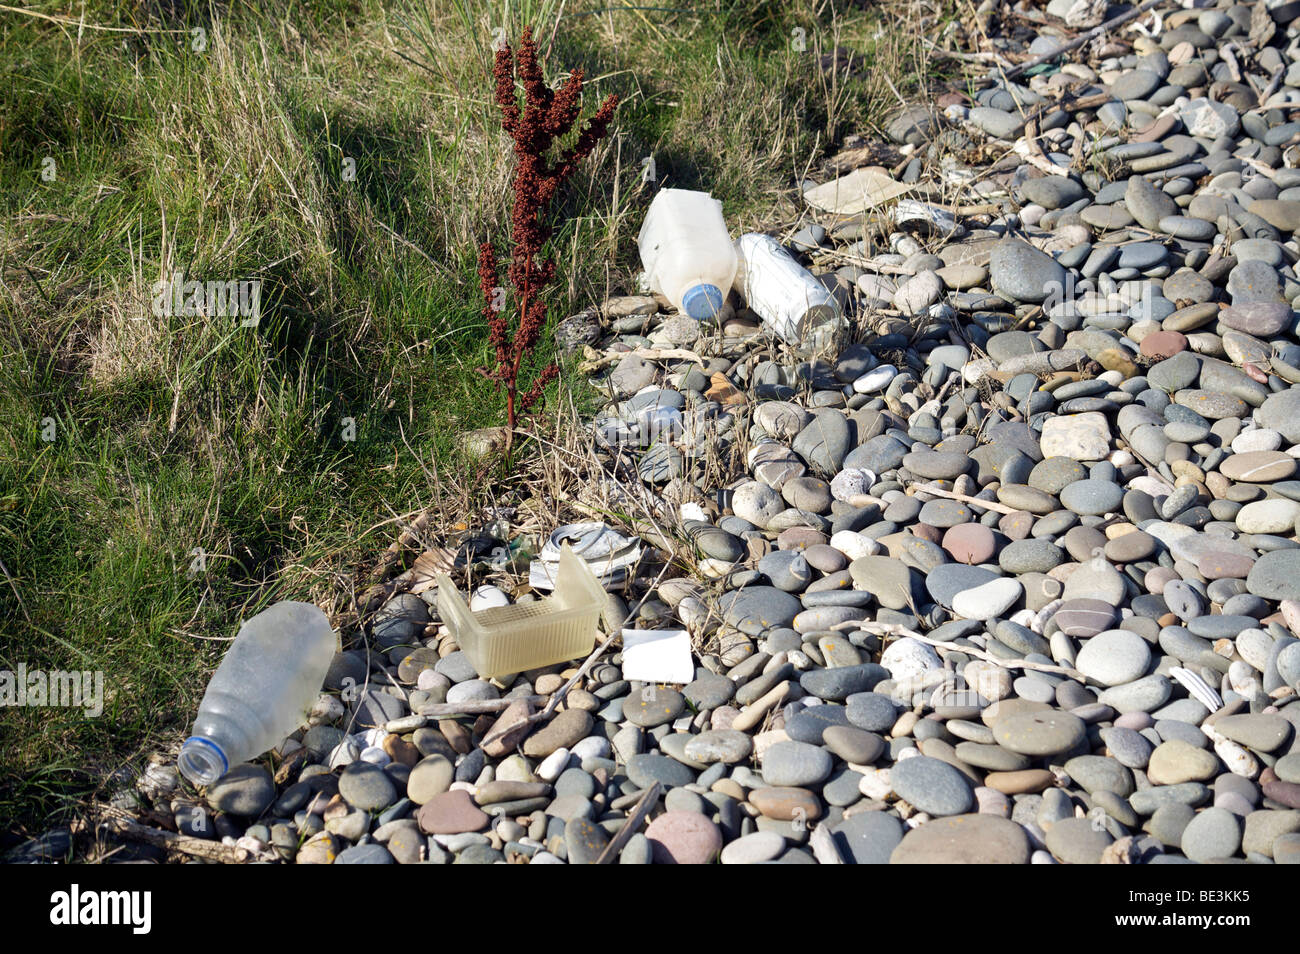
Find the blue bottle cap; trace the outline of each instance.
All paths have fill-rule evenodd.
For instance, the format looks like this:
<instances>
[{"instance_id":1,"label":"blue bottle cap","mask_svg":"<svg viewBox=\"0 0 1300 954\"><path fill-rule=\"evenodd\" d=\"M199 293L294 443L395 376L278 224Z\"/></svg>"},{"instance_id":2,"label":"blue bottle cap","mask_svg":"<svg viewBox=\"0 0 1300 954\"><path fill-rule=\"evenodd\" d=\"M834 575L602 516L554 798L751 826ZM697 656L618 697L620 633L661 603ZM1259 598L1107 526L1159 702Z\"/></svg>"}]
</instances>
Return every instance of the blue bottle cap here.
<instances>
[{"instance_id":1,"label":"blue bottle cap","mask_svg":"<svg viewBox=\"0 0 1300 954\"><path fill-rule=\"evenodd\" d=\"M716 316L721 309L724 299L723 295L719 288L711 284L700 283L694 286L686 291L683 297L683 305L688 315L698 320L704 320Z\"/></svg>"}]
</instances>

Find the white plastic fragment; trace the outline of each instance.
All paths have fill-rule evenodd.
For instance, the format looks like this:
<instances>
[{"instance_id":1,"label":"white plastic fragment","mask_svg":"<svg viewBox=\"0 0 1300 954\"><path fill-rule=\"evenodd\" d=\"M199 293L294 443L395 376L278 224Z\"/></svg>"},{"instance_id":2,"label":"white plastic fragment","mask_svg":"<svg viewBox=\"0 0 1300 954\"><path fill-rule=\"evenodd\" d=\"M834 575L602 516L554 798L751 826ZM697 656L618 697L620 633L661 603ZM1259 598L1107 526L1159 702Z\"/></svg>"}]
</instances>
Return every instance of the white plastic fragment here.
<instances>
[{"instance_id":1,"label":"white plastic fragment","mask_svg":"<svg viewBox=\"0 0 1300 954\"><path fill-rule=\"evenodd\" d=\"M695 678L695 672L691 652L690 636L686 630L649 630L623 629L622 633L623 643L623 656L622 671L625 679L653 683L689 683Z\"/></svg>"}]
</instances>

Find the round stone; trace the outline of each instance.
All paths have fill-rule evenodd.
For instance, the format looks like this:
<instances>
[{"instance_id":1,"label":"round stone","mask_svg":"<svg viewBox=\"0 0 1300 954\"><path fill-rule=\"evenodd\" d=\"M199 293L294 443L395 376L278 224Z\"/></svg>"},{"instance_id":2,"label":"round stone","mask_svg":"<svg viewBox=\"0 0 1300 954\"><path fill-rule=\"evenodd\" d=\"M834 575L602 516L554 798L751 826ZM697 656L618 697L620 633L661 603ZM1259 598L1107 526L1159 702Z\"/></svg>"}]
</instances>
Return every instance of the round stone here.
<instances>
[{"instance_id":1,"label":"round stone","mask_svg":"<svg viewBox=\"0 0 1300 954\"><path fill-rule=\"evenodd\" d=\"M218 811L241 817L255 818L261 815L275 799L276 794L275 785L268 771L260 765L246 763L233 767L206 789L206 797L209 805Z\"/></svg>"},{"instance_id":2,"label":"round stone","mask_svg":"<svg viewBox=\"0 0 1300 954\"><path fill-rule=\"evenodd\" d=\"M1106 480L1086 479L1069 484L1060 493L1061 503L1074 512L1083 515L1101 515L1118 511L1125 491L1117 484Z\"/></svg>"},{"instance_id":3,"label":"round stone","mask_svg":"<svg viewBox=\"0 0 1300 954\"><path fill-rule=\"evenodd\" d=\"M647 826L645 834L651 845L655 864L707 864L712 862L722 849L724 840L718 827L704 815L695 812L669 811L658 816Z\"/></svg>"},{"instance_id":4,"label":"round stone","mask_svg":"<svg viewBox=\"0 0 1300 954\"><path fill-rule=\"evenodd\" d=\"M997 542L992 530L982 524L974 523L963 523L950 527L944 534L941 545L956 562L974 565L988 562L994 555L997 549Z\"/></svg>"},{"instance_id":5,"label":"round stone","mask_svg":"<svg viewBox=\"0 0 1300 954\"><path fill-rule=\"evenodd\" d=\"M955 614L966 619L987 620L1000 617L1023 595L1023 588L1019 581L1011 578L998 578L960 592L953 597L952 606Z\"/></svg>"},{"instance_id":6,"label":"round stone","mask_svg":"<svg viewBox=\"0 0 1300 954\"><path fill-rule=\"evenodd\" d=\"M1063 602L1058 608L1053 618L1062 632L1071 637L1078 638L1088 638L1094 636L1111 626L1118 616L1116 607L1111 603L1095 599L1074 599Z\"/></svg>"},{"instance_id":7,"label":"round stone","mask_svg":"<svg viewBox=\"0 0 1300 954\"><path fill-rule=\"evenodd\" d=\"M1250 593L1267 599L1282 600L1300 600L1300 549L1280 549L1264 553L1254 564L1246 578L1246 585Z\"/></svg>"},{"instance_id":8,"label":"round stone","mask_svg":"<svg viewBox=\"0 0 1300 954\"><path fill-rule=\"evenodd\" d=\"M1066 272L1064 268L1049 255L1021 240L1013 238L1003 238L992 248L989 264L990 280L995 291L1017 302L1036 303L1044 301L1054 288L1059 290L1065 287Z\"/></svg>"},{"instance_id":9,"label":"round stone","mask_svg":"<svg viewBox=\"0 0 1300 954\"><path fill-rule=\"evenodd\" d=\"M752 750L752 742L748 734L735 730L714 730L700 733L692 738L687 744L685 750L687 757L695 761L707 764L721 762L730 764L742 761L748 757Z\"/></svg>"},{"instance_id":10,"label":"round stone","mask_svg":"<svg viewBox=\"0 0 1300 954\"><path fill-rule=\"evenodd\" d=\"M785 850L785 840L779 833L772 831L757 831L729 843L722 849L720 859L722 864L760 864L778 858Z\"/></svg>"},{"instance_id":11,"label":"round stone","mask_svg":"<svg viewBox=\"0 0 1300 954\"><path fill-rule=\"evenodd\" d=\"M424 758L412 769L407 782L407 796L418 805L423 805L435 796L448 791L455 777L455 768L450 760L440 754L433 754Z\"/></svg>"},{"instance_id":12,"label":"round stone","mask_svg":"<svg viewBox=\"0 0 1300 954\"><path fill-rule=\"evenodd\" d=\"M1032 756L1050 756L1069 751L1082 742L1086 734L1086 727L1082 720L1070 713L1057 711L1035 711L1012 715L999 719L993 726L994 735L998 744L1016 753Z\"/></svg>"},{"instance_id":13,"label":"round stone","mask_svg":"<svg viewBox=\"0 0 1300 954\"><path fill-rule=\"evenodd\" d=\"M1241 843L1241 825L1236 815L1224 808L1210 807L1197 813L1182 832L1181 849L1188 859L1203 863L1218 859L1232 858L1237 852Z\"/></svg>"},{"instance_id":14,"label":"round stone","mask_svg":"<svg viewBox=\"0 0 1300 954\"><path fill-rule=\"evenodd\" d=\"M829 776L833 766L829 753L817 746L801 742L786 741L775 743L767 749L762 758L762 772L764 781L771 786L782 787L799 787L820 783Z\"/></svg>"},{"instance_id":15,"label":"round stone","mask_svg":"<svg viewBox=\"0 0 1300 954\"><path fill-rule=\"evenodd\" d=\"M968 812L974 804L974 795L971 785L964 775L948 763L924 755L899 760L893 767L890 774L891 785L898 796L922 811L934 816L959 815Z\"/></svg>"},{"instance_id":16,"label":"round stone","mask_svg":"<svg viewBox=\"0 0 1300 954\"><path fill-rule=\"evenodd\" d=\"M847 818L830 830L833 842L844 860L860 865L885 864L891 861L891 854L902 840L904 828L902 822L894 815L881 811L864 811Z\"/></svg>"},{"instance_id":17,"label":"round stone","mask_svg":"<svg viewBox=\"0 0 1300 954\"><path fill-rule=\"evenodd\" d=\"M1218 758L1211 752L1178 739L1171 739L1157 746L1151 755L1148 763L1147 774L1153 784L1160 785L1174 785L1185 782L1203 782L1218 775L1220 764Z\"/></svg>"},{"instance_id":18,"label":"round stone","mask_svg":"<svg viewBox=\"0 0 1300 954\"><path fill-rule=\"evenodd\" d=\"M1149 645L1141 636L1128 630L1110 630L1098 634L1088 639L1079 652L1075 664L1076 668L1091 680L1108 687L1132 682L1145 674L1150 666L1151 654Z\"/></svg>"},{"instance_id":19,"label":"round stone","mask_svg":"<svg viewBox=\"0 0 1300 954\"><path fill-rule=\"evenodd\" d=\"M1100 864L1103 853L1113 840L1112 836L1103 828L1096 826L1091 819L1071 817L1056 821L1047 831L1046 838L1047 847L1054 857L1067 864Z\"/></svg>"},{"instance_id":20,"label":"round stone","mask_svg":"<svg viewBox=\"0 0 1300 954\"><path fill-rule=\"evenodd\" d=\"M390 776L379 766L363 761L357 761L348 765L340 776L338 784L339 793L351 806L362 811L378 811L384 809L396 799L396 790Z\"/></svg>"}]
</instances>

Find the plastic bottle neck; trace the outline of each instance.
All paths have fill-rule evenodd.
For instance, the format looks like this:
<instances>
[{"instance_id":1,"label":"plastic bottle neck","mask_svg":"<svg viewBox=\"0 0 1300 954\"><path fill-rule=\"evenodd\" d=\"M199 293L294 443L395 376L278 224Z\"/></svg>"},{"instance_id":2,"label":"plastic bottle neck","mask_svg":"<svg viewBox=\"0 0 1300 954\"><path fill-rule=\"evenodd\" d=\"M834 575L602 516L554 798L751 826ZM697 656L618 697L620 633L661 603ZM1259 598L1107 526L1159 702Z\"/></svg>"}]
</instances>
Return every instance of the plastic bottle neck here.
<instances>
[{"instance_id":1,"label":"plastic bottle neck","mask_svg":"<svg viewBox=\"0 0 1300 954\"><path fill-rule=\"evenodd\" d=\"M223 749L216 743L209 739L198 736L190 736L183 745L178 760L178 768L185 777L196 785L205 786L212 784L229 771L229 761Z\"/></svg>"}]
</instances>

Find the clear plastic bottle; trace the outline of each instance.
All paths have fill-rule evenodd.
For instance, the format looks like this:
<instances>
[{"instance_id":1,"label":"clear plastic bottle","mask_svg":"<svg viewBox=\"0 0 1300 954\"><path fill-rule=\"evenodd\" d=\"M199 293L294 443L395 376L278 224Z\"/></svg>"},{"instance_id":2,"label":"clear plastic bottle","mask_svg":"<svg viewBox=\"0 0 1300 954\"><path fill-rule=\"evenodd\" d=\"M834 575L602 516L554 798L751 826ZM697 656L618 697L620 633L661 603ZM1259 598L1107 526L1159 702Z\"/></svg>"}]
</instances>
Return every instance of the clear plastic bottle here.
<instances>
[{"instance_id":1,"label":"clear plastic bottle","mask_svg":"<svg viewBox=\"0 0 1300 954\"><path fill-rule=\"evenodd\" d=\"M197 785L209 785L226 773L232 765L252 759L271 749L304 722L319 693L338 643L327 617L319 608L304 602L281 601L243 623L207 687L191 735L182 746L177 765L183 775Z\"/></svg>"},{"instance_id":2,"label":"clear plastic bottle","mask_svg":"<svg viewBox=\"0 0 1300 954\"><path fill-rule=\"evenodd\" d=\"M797 261L776 239L762 233L747 233L736 241L739 263L735 285L748 307L760 316L779 337L797 347L816 346L843 324L842 311L830 290Z\"/></svg>"},{"instance_id":3,"label":"clear plastic bottle","mask_svg":"<svg viewBox=\"0 0 1300 954\"><path fill-rule=\"evenodd\" d=\"M651 289L664 295L683 313L701 321L712 318L721 310L735 277L738 260L723 217L721 203L705 192L663 188L652 201L638 237L638 247Z\"/></svg>"}]
</instances>

